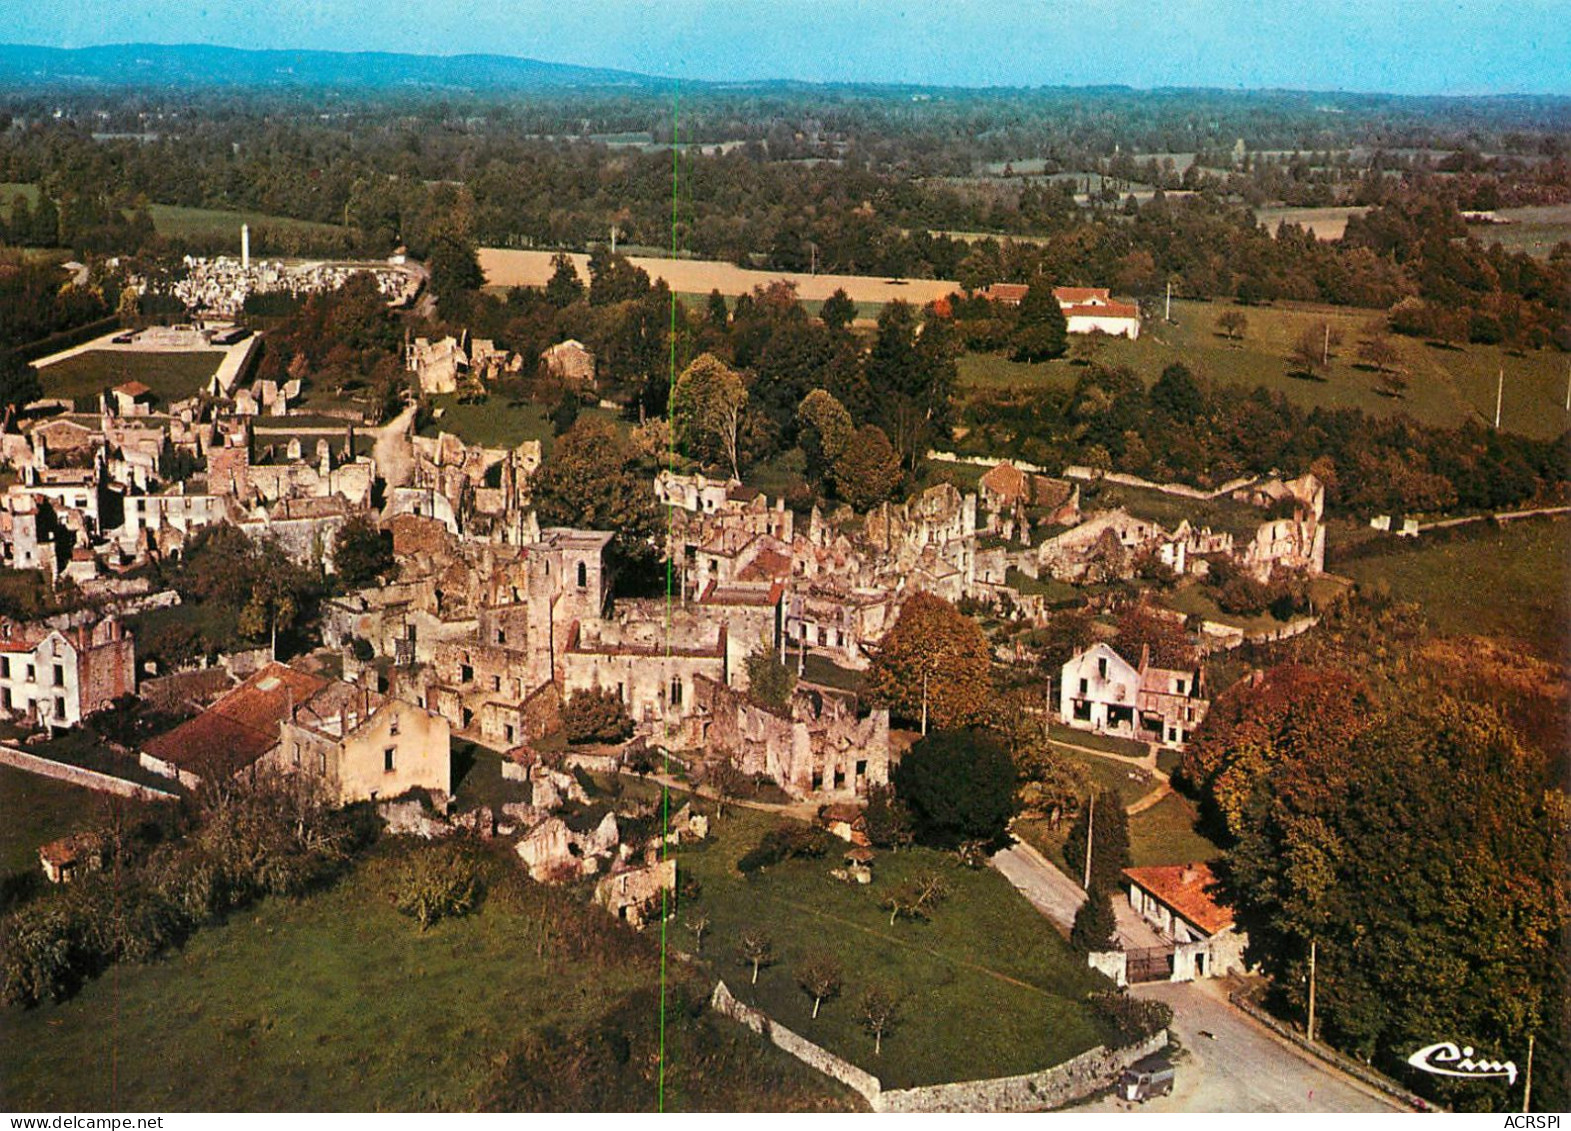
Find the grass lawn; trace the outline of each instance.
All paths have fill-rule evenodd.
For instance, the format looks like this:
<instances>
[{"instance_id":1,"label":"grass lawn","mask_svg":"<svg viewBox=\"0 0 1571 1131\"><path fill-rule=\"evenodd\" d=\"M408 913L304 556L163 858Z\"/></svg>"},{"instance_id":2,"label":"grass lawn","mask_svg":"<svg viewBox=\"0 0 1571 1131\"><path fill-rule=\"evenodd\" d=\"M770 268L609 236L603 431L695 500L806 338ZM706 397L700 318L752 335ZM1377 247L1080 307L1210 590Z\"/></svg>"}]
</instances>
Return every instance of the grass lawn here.
<instances>
[{"instance_id":1,"label":"grass lawn","mask_svg":"<svg viewBox=\"0 0 1571 1131\"><path fill-rule=\"evenodd\" d=\"M1156 522L1171 530L1186 520L1197 530L1208 527L1216 531L1231 532L1237 540L1251 538L1268 517L1267 511L1223 496L1209 500L1187 498L1152 489L1102 482L1082 487L1082 508L1086 510L1124 509L1137 517Z\"/></svg>"},{"instance_id":2,"label":"grass lawn","mask_svg":"<svg viewBox=\"0 0 1571 1131\"><path fill-rule=\"evenodd\" d=\"M733 864L776 820L768 815L734 808L714 825L710 841L679 850L678 866L703 883L697 904L683 907L671 927L674 945L692 951L694 938L681 924L702 911L712 919L701 962L713 976L723 977L738 997L762 1007L772 1018L878 1076L888 1088L1019 1073L1054 1065L1100 1042L1101 1037L1080 999L1104 983L1084 965L1029 903L992 869L965 870L951 856L919 848L878 855L871 886L846 885L828 875L838 859L790 860L743 878ZM891 923L879 903L911 877L925 871L939 871L952 892L929 921ZM812 1000L796 985L795 970L812 952L828 952L845 967L841 997L826 1002L818 1019L811 1019ZM856 1017L858 998L872 985L883 985L900 997L899 1022L878 1056ZM761 972L756 987L735 955L739 937L748 928L769 934L778 961Z\"/></svg>"},{"instance_id":3,"label":"grass lawn","mask_svg":"<svg viewBox=\"0 0 1571 1131\"><path fill-rule=\"evenodd\" d=\"M148 386L163 405L195 394L214 374L225 355L225 351L162 352L144 351L90 350L39 370L44 397L72 397L80 408L89 411L96 410L98 395L104 390L131 380L137 380Z\"/></svg>"},{"instance_id":4,"label":"grass lawn","mask_svg":"<svg viewBox=\"0 0 1571 1131\"><path fill-rule=\"evenodd\" d=\"M505 1050L525 1031L550 1023L572 1026L592 1019L613 997L654 982L659 971L649 957L611 963L549 954L539 960L530 941L539 932L538 896L492 892L476 915L440 922L424 934L393 910L387 895L395 870L388 850L380 849L331 889L301 901L269 900L193 937L182 951L160 962L117 967L63 1004L0 1011L0 1077L6 1081L6 1104L16 1109L315 1110L465 1110Z\"/></svg>"},{"instance_id":5,"label":"grass lawn","mask_svg":"<svg viewBox=\"0 0 1571 1131\"><path fill-rule=\"evenodd\" d=\"M1428 425L1455 426L1470 418L1493 420L1497 376L1502 366L1506 374L1502 427L1534 437L1552 439L1571 425L1571 416L1564 408L1566 376L1564 355L1544 349L1513 357L1499 346L1469 345L1454 349L1435 348L1415 339L1391 335L1411 384L1403 396L1395 398L1376 392L1376 373L1357 367L1357 343L1371 323L1384 321L1383 311L1302 304L1243 307L1224 302L1174 301L1175 326L1152 320L1144 325L1139 340L1109 339L1100 356L1102 364L1127 365L1150 385L1171 362L1180 361L1216 385L1277 390L1306 407L1356 407L1376 417L1403 412ZM1014 363L1001 356L968 354L958 360L961 393L1047 387L1072 388L1082 370L1066 359L1037 364ZM1343 332L1344 340L1324 381L1289 376L1286 357L1298 334L1324 320ZM1216 317L1225 310L1239 310L1249 321L1242 341L1230 342L1216 332Z\"/></svg>"},{"instance_id":6,"label":"grass lawn","mask_svg":"<svg viewBox=\"0 0 1571 1131\"><path fill-rule=\"evenodd\" d=\"M6 815L0 823L0 876L40 869L38 850L43 843L101 824L109 795L5 766L0 766L0 812ZM127 805L135 806L140 803L125 801Z\"/></svg>"},{"instance_id":7,"label":"grass lawn","mask_svg":"<svg viewBox=\"0 0 1571 1131\"><path fill-rule=\"evenodd\" d=\"M43 742L36 742L23 749L35 755L117 777L165 792L178 793L182 789L171 780L142 767L134 755L123 755L110 748L97 734L84 727L78 727L59 734Z\"/></svg>"},{"instance_id":8,"label":"grass lawn","mask_svg":"<svg viewBox=\"0 0 1571 1131\"><path fill-rule=\"evenodd\" d=\"M1198 814L1193 802L1179 794L1172 793L1150 808L1130 819L1131 858L1134 866L1168 865L1215 859L1222 852L1218 846L1195 829Z\"/></svg>"},{"instance_id":9,"label":"grass lawn","mask_svg":"<svg viewBox=\"0 0 1571 1131\"><path fill-rule=\"evenodd\" d=\"M1567 625L1571 623L1571 519L1547 518L1509 523L1498 527L1488 522L1413 539L1387 538L1365 544L1361 554L1336 562L1330 567L1364 585L1384 581L1397 598L1418 602L1436 631L1450 635L1487 635L1521 640L1548 659L1564 662L1567 652Z\"/></svg>"},{"instance_id":10,"label":"grass lawn","mask_svg":"<svg viewBox=\"0 0 1571 1131\"><path fill-rule=\"evenodd\" d=\"M1049 737L1057 741L1103 751L1131 758L1145 758L1149 752L1147 745L1139 741L1077 729L1058 722L1049 722L1048 727ZM1102 759L1088 759L1100 763Z\"/></svg>"},{"instance_id":11,"label":"grass lawn","mask_svg":"<svg viewBox=\"0 0 1571 1131\"><path fill-rule=\"evenodd\" d=\"M1190 582L1158 596L1159 603L1186 616L1198 614L1207 620L1237 628L1247 633L1276 631L1285 625L1266 612L1251 616L1227 613L1218 606L1210 591L1198 583Z\"/></svg>"},{"instance_id":12,"label":"grass lawn","mask_svg":"<svg viewBox=\"0 0 1571 1131\"><path fill-rule=\"evenodd\" d=\"M835 663L827 656L810 650L803 664L802 678L810 682L854 693L860 694L866 685L867 672L843 667ZM795 671L796 650L787 649L787 666Z\"/></svg>"},{"instance_id":13,"label":"grass lawn","mask_svg":"<svg viewBox=\"0 0 1571 1131\"><path fill-rule=\"evenodd\" d=\"M1512 221L1509 225L1482 226L1470 229L1470 233L1487 246L1499 241L1507 251L1521 251L1540 258L1547 258L1557 243L1571 240L1571 205L1532 206L1500 210L1500 215Z\"/></svg>"},{"instance_id":14,"label":"grass lawn","mask_svg":"<svg viewBox=\"0 0 1571 1131\"><path fill-rule=\"evenodd\" d=\"M1175 793L1148 809L1129 818L1131 862L1134 867L1163 865L1213 860L1220 856L1221 849L1195 829L1196 813L1192 802ZM1079 884L1083 876L1064 860L1063 850L1072 822L1065 819L1055 831L1044 818L1016 820L1011 829L1016 836L1038 850L1053 864Z\"/></svg>"},{"instance_id":15,"label":"grass lawn","mask_svg":"<svg viewBox=\"0 0 1571 1131\"><path fill-rule=\"evenodd\" d=\"M243 223L251 227L252 254L258 256L278 254L257 242L264 229L301 231L317 233L340 233L346 230L339 226L261 213L197 208L152 203L148 208L156 230L160 235L203 237L219 234L232 236L237 254L240 240L239 228Z\"/></svg>"},{"instance_id":16,"label":"grass lawn","mask_svg":"<svg viewBox=\"0 0 1571 1131\"><path fill-rule=\"evenodd\" d=\"M548 458L554 445L554 438L546 407L532 402L511 403L506 397L494 395L482 403L460 404L454 394L432 397L434 405L443 411L441 417L422 429L421 435L434 436L443 431L456 435L467 443L493 448L513 448L527 440L541 441L543 458ZM616 413L598 408L581 410L580 417L599 415L614 422L625 432L628 428Z\"/></svg>"}]
</instances>

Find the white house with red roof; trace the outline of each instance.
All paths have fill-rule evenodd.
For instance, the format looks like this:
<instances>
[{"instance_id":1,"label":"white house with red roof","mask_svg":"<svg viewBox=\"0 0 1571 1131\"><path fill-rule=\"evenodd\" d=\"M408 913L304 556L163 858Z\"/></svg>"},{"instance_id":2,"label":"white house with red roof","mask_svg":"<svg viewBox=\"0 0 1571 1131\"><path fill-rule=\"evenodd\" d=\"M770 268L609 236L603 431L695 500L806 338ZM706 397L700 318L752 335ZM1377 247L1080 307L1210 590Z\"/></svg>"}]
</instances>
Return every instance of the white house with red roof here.
<instances>
[{"instance_id":1,"label":"white house with red roof","mask_svg":"<svg viewBox=\"0 0 1571 1131\"><path fill-rule=\"evenodd\" d=\"M1133 304L1120 302L1111 298L1109 290L1105 288L1057 287L1053 292L1066 319L1068 334L1083 334L1099 332L1113 336L1124 336L1133 341L1139 337L1140 323L1138 307Z\"/></svg>"}]
</instances>

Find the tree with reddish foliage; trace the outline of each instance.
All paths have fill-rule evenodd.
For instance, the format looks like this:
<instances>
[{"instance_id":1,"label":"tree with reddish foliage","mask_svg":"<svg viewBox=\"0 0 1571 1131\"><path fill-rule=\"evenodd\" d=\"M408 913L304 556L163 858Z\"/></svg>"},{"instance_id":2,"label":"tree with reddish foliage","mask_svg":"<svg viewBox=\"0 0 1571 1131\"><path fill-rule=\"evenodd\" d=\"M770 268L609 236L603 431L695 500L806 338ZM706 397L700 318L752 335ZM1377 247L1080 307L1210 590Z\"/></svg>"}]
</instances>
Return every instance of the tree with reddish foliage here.
<instances>
[{"instance_id":1,"label":"tree with reddish foliage","mask_svg":"<svg viewBox=\"0 0 1571 1131\"><path fill-rule=\"evenodd\" d=\"M1204 806L1221 821L1229 835L1236 837L1255 784L1282 761L1298 761L1314 751L1341 748L1368 725L1374 708L1367 687L1345 670L1284 665L1232 687L1214 703L1181 762L1178 773L1180 781L1199 792Z\"/></svg>"},{"instance_id":2,"label":"tree with reddish foliage","mask_svg":"<svg viewBox=\"0 0 1571 1131\"><path fill-rule=\"evenodd\" d=\"M1183 670L1196 662L1197 651L1181 619L1172 619L1143 602L1129 607L1118 617L1116 648L1131 664L1138 664L1144 647L1149 647L1151 665Z\"/></svg>"},{"instance_id":3,"label":"tree with reddish foliage","mask_svg":"<svg viewBox=\"0 0 1571 1131\"><path fill-rule=\"evenodd\" d=\"M991 694L991 653L986 639L978 623L938 596L919 592L906 601L870 670L868 684L872 697L902 719L945 729L963 727L981 721L988 710Z\"/></svg>"}]
</instances>

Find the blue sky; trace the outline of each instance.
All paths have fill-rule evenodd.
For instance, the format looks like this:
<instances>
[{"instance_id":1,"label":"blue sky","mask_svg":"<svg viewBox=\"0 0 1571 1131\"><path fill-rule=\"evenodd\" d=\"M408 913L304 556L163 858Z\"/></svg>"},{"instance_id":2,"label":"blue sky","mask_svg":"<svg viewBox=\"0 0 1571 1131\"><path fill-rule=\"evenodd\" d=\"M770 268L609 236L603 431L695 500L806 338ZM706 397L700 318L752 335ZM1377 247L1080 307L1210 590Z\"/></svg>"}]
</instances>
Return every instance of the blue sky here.
<instances>
[{"instance_id":1,"label":"blue sky","mask_svg":"<svg viewBox=\"0 0 1571 1131\"><path fill-rule=\"evenodd\" d=\"M986 0L777 0L551 0L152 0L0 0L0 40L58 46L133 42L210 43L244 47L396 51L436 54L496 53L696 79L790 78L813 81L918 82L951 85L1088 85L1259 87L1411 93L1571 93L1571 0Z\"/></svg>"}]
</instances>

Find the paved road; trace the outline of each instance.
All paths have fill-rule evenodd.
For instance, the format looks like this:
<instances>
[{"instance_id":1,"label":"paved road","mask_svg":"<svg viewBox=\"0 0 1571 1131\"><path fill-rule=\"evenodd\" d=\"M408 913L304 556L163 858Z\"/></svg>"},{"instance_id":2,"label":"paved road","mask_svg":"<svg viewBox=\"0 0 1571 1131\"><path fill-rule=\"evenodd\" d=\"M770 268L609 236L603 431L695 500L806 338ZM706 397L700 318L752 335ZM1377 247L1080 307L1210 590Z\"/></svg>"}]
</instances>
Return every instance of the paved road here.
<instances>
[{"instance_id":1,"label":"paved road","mask_svg":"<svg viewBox=\"0 0 1571 1131\"><path fill-rule=\"evenodd\" d=\"M1072 926L1076 913L1086 897L1082 889L1028 845L1018 842L992 856L989 862L1045 916L1067 935Z\"/></svg>"},{"instance_id":2,"label":"paved road","mask_svg":"<svg viewBox=\"0 0 1571 1131\"><path fill-rule=\"evenodd\" d=\"M1096 1112L1139 1111L1164 1112L1381 1112L1405 1109L1279 1039L1227 1002L1224 988L1217 982L1157 983L1133 988L1137 996L1164 1000L1174 1008L1173 1030L1183 1047L1176 1060L1175 1090L1172 1094L1135 1105L1110 1096L1074 1110Z\"/></svg>"},{"instance_id":3,"label":"paved road","mask_svg":"<svg viewBox=\"0 0 1571 1131\"><path fill-rule=\"evenodd\" d=\"M1375 1092L1281 1040L1228 1003L1224 987L1215 981L1188 983L1155 983L1132 988L1135 995L1163 1000L1174 1008L1172 1029L1183 1046L1174 1094L1134 1106L1110 1097L1079 1110L1102 1112L1137 1110L1180 1112L1318 1112L1403 1110ZM1085 896L1081 888L1029 846L1018 843L992 857L991 864L1066 935ZM1125 948L1156 945L1161 941L1122 899L1113 899Z\"/></svg>"},{"instance_id":4,"label":"paved road","mask_svg":"<svg viewBox=\"0 0 1571 1131\"><path fill-rule=\"evenodd\" d=\"M1017 841L1013 846L994 855L989 863L998 871L1067 936L1072 927L1076 912L1085 900L1085 892L1032 846ZM1115 894L1112 900L1120 941L1124 949L1129 950L1161 946L1163 941L1152 927L1135 912L1123 895Z\"/></svg>"}]
</instances>

